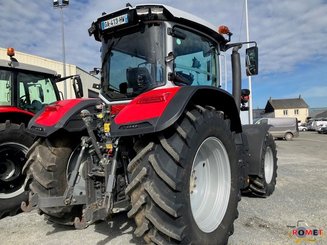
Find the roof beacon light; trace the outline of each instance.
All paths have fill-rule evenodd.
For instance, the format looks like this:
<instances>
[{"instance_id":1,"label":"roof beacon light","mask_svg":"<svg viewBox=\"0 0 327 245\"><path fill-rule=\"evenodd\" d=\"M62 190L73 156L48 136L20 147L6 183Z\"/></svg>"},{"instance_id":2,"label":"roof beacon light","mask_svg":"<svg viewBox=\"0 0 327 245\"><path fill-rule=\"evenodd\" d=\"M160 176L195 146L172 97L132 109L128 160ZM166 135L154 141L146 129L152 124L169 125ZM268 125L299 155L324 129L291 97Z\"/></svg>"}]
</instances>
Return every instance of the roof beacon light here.
<instances>
[{"instance_id":1,"label":"roof beacon light","mask_svg":"<svg viewBox=\"0 0 327 245\"><path fill-rule=\"evenodd\" d=\"M14 48L7 48L7 54L9 57L13 57L15 55L15 51Z\"/></svg>"},{"instance_id":2,"label":"roof beacon light","mask_svg":"<svg viewBox=\"0 0 327 245\"><path fill-rule=\"evenodd\" d=\"M220 34L227 34L227 35L231 33L228 27L223 25L221 25L220 27L219 25L218 32Z\"/></svg>"}]
</instances>

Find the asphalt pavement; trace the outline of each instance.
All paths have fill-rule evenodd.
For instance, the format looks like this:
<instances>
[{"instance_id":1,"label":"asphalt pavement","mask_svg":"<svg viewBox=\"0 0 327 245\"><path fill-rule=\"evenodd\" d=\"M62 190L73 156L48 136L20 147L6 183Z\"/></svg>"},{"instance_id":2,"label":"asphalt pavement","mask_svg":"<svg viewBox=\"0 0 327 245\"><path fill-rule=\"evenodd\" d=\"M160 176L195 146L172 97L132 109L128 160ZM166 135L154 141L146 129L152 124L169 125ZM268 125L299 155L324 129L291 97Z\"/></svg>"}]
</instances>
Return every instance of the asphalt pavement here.
<instances>
[{"instance_id":1,"label":"asphalt pavement","mask_svg":"<svg viewBox=\"0 0 327 245\"><path fill-rule=\"evenodd\" d=\"M278 174L276 190L273 195L267 198L255 198L243 197L239 205L239 217L235 222L235 231L229 240L229 245L277 244L327 244L327 135L321 135L314 132L301 132L299 137L291 141L276 141L278 153ZM63 245L86 244L108 245L129 244L143 244L143 240L133 236L134 223L126 217L126 213L115 215L110 222L98 222L83 230L76 230L71 227L56 225L48 223L35 210L30 213L24 213L0 220L0 245L31 244ZM298 220L300 227L310 230L318 229L323 235L315 236L305 235L299 238L293 234L294 230L299 231L297 224Z\"/></svg>"}]
</instances>

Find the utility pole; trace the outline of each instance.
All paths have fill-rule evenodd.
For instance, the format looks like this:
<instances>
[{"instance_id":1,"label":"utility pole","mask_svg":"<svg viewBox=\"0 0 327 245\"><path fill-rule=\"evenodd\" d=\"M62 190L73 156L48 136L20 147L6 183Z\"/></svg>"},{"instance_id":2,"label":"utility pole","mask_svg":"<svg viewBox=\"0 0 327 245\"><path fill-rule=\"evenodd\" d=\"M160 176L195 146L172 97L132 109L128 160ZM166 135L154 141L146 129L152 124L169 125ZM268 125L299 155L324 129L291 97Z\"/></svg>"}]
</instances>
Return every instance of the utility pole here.
<instances>
[{"instance_id":1,"label":"utility pole","mask_svg":"<svg viewBox=\"0 0 327 245\"><path fill-rule=\"evenodd\" d=\"M62 45L63 63L63 77L66 77L66 61L65 48L65 44L64 27L64 22L63 9L64 7L68 7L69 3L69 0L61 0L61 2L58 1L60 0L53 0L53 6L54 8L58 8L60 9L61 19L61 23L62 41ZM67 91L66 80L63 81L64 87L64 99L67 99Z\"/></svg>"},{"instance_id":2,"label":"utility pole","mask_svg":"<svg viewBox=\"0 0 327 245\"><path fill-rule=\"evenodd\" d=\"M248 83L249 87L248 89L250 90L249 105L248 118L249 116L249 124L253 124L253 110L252 99L253 95L252 90L252 77L250 76L248 76ZM247 0L245 0L245 9L246 27L246 41L248 42L250 41L249 32L248 8L248 4ZM247 45L248 49L250 46L249 42Z\"/></svg>"}]
</instances>

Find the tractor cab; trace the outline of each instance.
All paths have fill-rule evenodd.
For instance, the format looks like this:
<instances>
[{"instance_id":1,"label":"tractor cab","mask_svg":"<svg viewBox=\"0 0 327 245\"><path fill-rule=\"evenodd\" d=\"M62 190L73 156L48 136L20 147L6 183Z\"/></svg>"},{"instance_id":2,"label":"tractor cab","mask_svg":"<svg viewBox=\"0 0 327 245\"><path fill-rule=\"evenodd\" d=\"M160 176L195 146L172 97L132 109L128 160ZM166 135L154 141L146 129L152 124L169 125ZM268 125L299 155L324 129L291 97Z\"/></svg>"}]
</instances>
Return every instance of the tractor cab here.
<instances>
[{"instance_id":1,"label":"tractor cab","mask_svg":"<svg viewBox=\"0 0 327 245\"><path fill-rule=\"evenodd\" d=\"M102 42L102 83L100 96L105 102L110 103L114 101L128 102L135 97L147 91L160 87L189 86L209 86L218 88L221 84L219 66L219 54L233 46L228 44L231 34L227 27L220 28L218 33L217 28L197 17L171 7L162 5L141 5L134 8L126 8L110 14L105 14L92 24L88 34L93 35L96 40ZM227 40L223 34L228 35Z\"/></svg>"},{"instance_id":2,"label":"tractor cab","mask_svg":"<svg viewBox=\"0 0 327 245\"><path fill-rule=\"evenodd\" d=\"M5 60L0 60L0 106L7 106L16 107L23 110L35 113L41 110L45 105L50 104L60 99L59 93L55 81L57 78L57 72L47 69L26 64L19 63L14 57L14 50L10 47L7 51L7 53L10 58L9 62Z\"/></svg>"},{"instance_id":3,"label":"tractor cab","mask_svg":"<svg viewBox=\"0 0 327 245\"><path fill-rule=\"evenodd\" d=\"M55 71L37 66L35 66L18 62L16 58L14 58L15 53L13 48L7 48L7 54L10 58L9 62L6 60L0 60L0 107L15 107L21 110L33 113L40 111L43 107L59 100L63 97L58 90L57 83L66 79L71 78L73 79L73 87L77 98L83 96L81 81L78 76L73 76L62 78Z\"/></svg>"}]
</instances>

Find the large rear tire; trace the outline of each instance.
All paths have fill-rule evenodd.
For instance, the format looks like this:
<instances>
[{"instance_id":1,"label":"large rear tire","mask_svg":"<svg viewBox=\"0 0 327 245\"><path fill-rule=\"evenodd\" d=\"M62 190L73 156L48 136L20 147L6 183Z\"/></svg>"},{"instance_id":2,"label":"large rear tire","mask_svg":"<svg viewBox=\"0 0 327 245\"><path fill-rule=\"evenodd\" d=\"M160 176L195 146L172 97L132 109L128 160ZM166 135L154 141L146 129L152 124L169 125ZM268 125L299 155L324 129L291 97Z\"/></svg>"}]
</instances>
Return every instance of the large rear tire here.
<instances>
[{"instance_id":1,"label":"large rear tire","mask_svg":"<svg viewBox=\"0 0 327 245\"><path fill-rule=\"evenodd\" d=\"M0 124L0 219L8 215L15 215L21 211L20 206L21 202L27 200L28 196L28 192L24 190L25 175L22 174L22 169L26 161L26 157L25 156L34 139L31 135L26 132L24 124L17 125L19 124L10 123L10 121Z\"/></svg>"},{"instance_id":2,"label":"large rear tire","mask_svg":"<svg viewBox=\"0 0 327 245\"><path fill-rule=\"evenodd\" d=\"M277 154L276 145L274 140L271 134L267 134L264 140L263 146L261 150L262 152L262 158L260 164L262 175L262 177L258 176L250 176L250 182L249 186L245 192L253 196L260 197L268 197L274 192L276 184L277 174Z\"/></svg>"},{"instance_id":3,"label":"large rear tire","mask_svg":"<svg viewBox=\"0 0 327 245\"><path fill-rule=\"evenodd\" d=\"M133 217L137 226L135 232L136 236L143 236L146 243L165 244L227 244L228 238L233 232L233 222L238 217L237 205L240 199L239 189L239 174L235 147L232 133L223 118L223 114L212 109L196 106L196 109L186 112L182 118L171 128L151 140L139 142L136 146L138 152L127 168L131 173L131 181L125 192L131 197L132 207L128 213L128 217Z\"/></svg>"},{"instance_id":4,"label":"large rear tire","mask_svg":"<svg viewBox=\"0 0 327 245\"><path fill-rule=\"evenodd\" d=\"M50 197L63 196L67 186L70 166L70 164L74 157L74 150L78 144L78 140L73 137L63 137L58 136L53 138L40 139L33 145L27 155L28 159L24 171L26 171L29 185L31 191L30 195L36 194L40 197ZM74 217L81 217L82 208L79 204L78 206L57 207L45 208L41 208L40 211L45 214L45 218L52 222L67 225L73 225Z\"/></svg>"}]
</instances>

